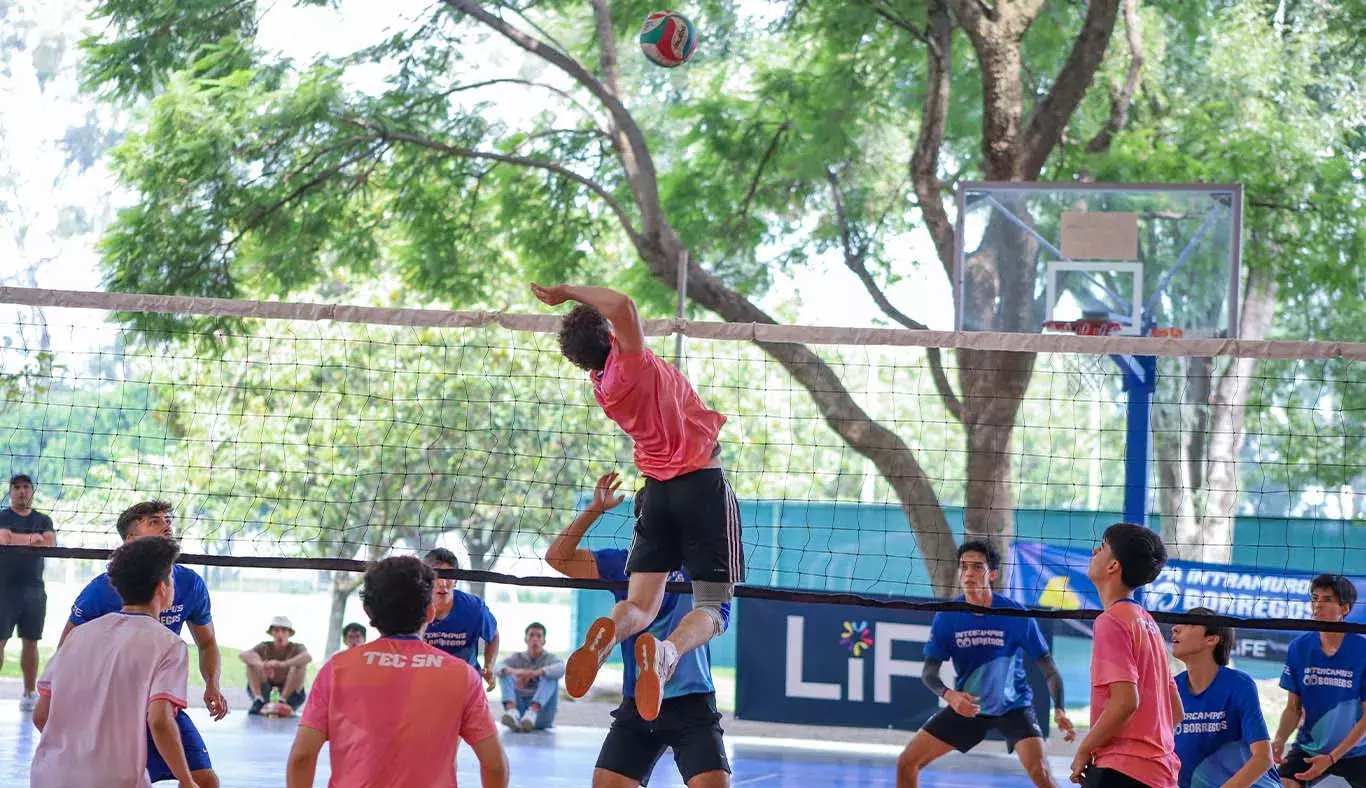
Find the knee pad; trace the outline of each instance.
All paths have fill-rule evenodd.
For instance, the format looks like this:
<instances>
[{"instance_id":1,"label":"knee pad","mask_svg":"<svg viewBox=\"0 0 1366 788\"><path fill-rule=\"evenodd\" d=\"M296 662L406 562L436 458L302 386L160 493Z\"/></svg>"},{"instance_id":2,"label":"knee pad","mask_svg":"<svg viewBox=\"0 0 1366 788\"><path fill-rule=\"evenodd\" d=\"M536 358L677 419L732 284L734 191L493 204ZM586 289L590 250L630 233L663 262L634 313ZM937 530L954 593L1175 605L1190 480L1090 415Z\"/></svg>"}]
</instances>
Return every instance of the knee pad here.
<instances>
[{"instance_id":1,"label":"knee pad","mask_svg":"<svg viewBox=\"0 0 1366 788\"><path fill-rule=\"evenodd\" d=\"M694 609L701 611L711 618L715 627L715 634L719 636L725 632L729 623L734 588L732 584L706 581L693 581L692 585Z\"/></svg>"}]
</instances>

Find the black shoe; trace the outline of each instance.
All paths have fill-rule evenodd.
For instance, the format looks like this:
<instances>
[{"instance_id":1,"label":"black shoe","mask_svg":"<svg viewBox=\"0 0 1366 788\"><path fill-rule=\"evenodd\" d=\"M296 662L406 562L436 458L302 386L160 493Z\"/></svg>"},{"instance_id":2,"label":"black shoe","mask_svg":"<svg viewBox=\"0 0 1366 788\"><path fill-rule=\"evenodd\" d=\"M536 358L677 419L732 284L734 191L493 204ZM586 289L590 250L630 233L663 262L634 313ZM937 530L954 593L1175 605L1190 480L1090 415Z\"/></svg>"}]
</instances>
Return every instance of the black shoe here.
<instances>
[{"instance_id":1,"label":"black shoe","mask_svg":"<svg viewBox=\"0 0 1366 788\"><path fill-rule=\"evenodd\" d=\"M303 690L298 690L287 698L285 702L296 712L305 704L306 694Z\"/></svg>"},{"instance_id":2,"label":"black shoe","mask_svg":"<svg viewBox=\"0 0 1366 788\"><path fill-rule=\"evenodd\" d=\"M248 711L248 715L260 715L266 703L266 699L258 697L253 699L253 701Z\"/></svg>"}]
</instances>

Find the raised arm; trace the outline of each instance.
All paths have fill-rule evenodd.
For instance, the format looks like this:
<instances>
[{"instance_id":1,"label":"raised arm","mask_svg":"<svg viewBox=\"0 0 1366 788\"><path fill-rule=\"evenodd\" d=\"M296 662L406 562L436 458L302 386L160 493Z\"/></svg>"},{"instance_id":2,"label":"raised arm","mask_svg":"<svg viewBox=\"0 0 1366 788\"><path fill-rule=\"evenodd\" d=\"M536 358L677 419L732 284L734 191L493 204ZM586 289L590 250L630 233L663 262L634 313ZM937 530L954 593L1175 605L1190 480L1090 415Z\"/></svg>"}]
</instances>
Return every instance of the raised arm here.
<instances>
[{"instance_id":1,"label":"raised arm","mask_svg":"<svg viewBox=\"0 0 1366 788\"><path fill-rule=\"evenodd\" d=\"M618 474L614 471L600 477L595 486L593 499L589 506L581 513L557 536L548 549L545 556L547 563L555 570L568 577L576 579L598 579L597 564L592 552L579 547L585 533L603 514L619 505L625 499L618 492L621 482Z\"/></svg>"},{"instance_id":2,"label":"raised arm","mask_svg":"<svg viewBox=\"0 0 1366 788\"><path fill-rule=\"evenodd\" d=\"M611 324L620 350L625 353L634 353L644 349L644 332L642 323L633 300L629 296L608 288L561 284L548 287L532 284L531 289L538 299L550 306L555 306L570 300L588 305L600 312Z\"/></svg>"}]
</instances>

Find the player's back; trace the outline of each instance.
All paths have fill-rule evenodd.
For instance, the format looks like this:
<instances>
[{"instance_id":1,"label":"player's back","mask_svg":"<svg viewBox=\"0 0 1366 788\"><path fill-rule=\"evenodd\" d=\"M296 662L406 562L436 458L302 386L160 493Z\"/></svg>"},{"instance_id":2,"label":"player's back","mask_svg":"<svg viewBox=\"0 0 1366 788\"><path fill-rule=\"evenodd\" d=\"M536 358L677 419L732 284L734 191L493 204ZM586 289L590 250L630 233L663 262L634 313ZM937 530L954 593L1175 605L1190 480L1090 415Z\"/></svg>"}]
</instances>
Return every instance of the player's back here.
<instances>
[{"instance_id":1,"label":"player's back","mask_svg":"<svg viewBox=\"0 0 1366 788\"><path fill-rule=\"evenodd\" d=\"M332 776L329 788L406 788L416 786L443 788L455 785L455 755L460 739L472 745L497 734L480 677L472 666L417 639L386 637L361 647L336 654L320 670L300 723L326 734L330 744Z\"/></svg>"},{"instance_id":2,"label":"player's back","mask_svg":"<svg viewBox=\"0 0 1366 788\"><path fill-rule=\"evenodd\" d=\"M167 700L182 708L186 705L188 660L186 645L159 622L147 615L114 613L77 628L49 660L38 691L51 699L48 720L33 759L31 778L32 788L61 788L97 785L108 788L140 788L147 785L147 708L153 700Z\"/></svg>"}]
</instances>

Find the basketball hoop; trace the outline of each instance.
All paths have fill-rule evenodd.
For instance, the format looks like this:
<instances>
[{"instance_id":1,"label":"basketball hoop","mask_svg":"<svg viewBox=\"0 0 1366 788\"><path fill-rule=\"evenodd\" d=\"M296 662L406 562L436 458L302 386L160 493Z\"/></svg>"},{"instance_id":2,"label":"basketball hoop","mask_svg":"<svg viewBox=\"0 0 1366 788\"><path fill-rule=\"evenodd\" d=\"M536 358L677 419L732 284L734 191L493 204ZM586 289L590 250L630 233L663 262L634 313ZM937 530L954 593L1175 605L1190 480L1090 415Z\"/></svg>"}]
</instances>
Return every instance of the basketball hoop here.
<instances>
[{"instance_id":1,"label":"basketball hoop","mask_svg":"<svg viewBox=\"0 0 1366 788\"><path fill-rule=\"evenodd\" d=\"M1099 392L1105 388L1114 371L1108 356L1099 354L1091 355L1069 353L1064 355L1064 364L1072 374L1071 393L1075 395L1084 390ZM1069 321L1051 320L1042 323L1042 332L1046 333L1101 337L1116 334L1122 330L1122 324L1112 319L1087 317L1082 319Z\"/></svg>"}]
</instances>

